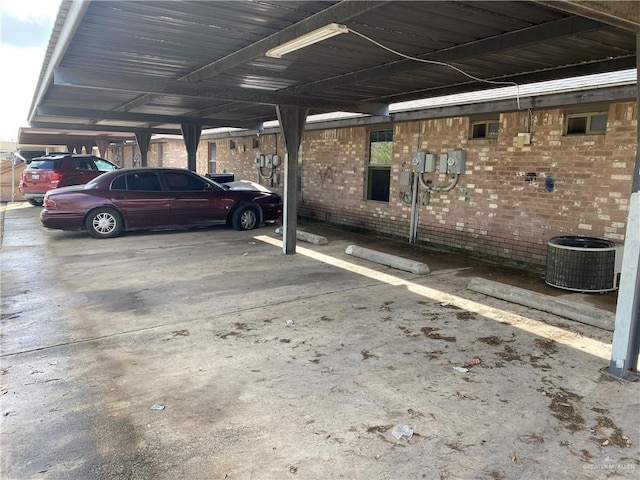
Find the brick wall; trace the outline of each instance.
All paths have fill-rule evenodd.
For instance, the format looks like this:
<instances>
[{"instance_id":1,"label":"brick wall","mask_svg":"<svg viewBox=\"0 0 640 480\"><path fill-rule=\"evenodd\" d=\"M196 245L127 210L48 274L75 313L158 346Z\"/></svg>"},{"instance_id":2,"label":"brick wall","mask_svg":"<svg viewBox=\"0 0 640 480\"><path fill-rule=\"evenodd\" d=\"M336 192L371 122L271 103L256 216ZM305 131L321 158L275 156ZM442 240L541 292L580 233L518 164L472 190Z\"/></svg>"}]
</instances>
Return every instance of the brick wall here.
<instances>
[{"instance_id":1,"label":"brick wall","mask_svg":"<svg viewBox=\"0 0 640 480\"><path fill-rule=\"evenodd\" d=\"M395 124L390 203L364 200L366 191L368 143L367 126L305 132L303 144L302 185L299 207L299 215L332 223L374 231L384 235L409 238L410 207L401 197L411 188L399 186L400 172L411 169L412 152L421 148L437 154L459 147L467 152L466 172L451 192L432 192L428 205L419 207L417 242L465 250L481 256L499 257L523 263L544 264L548 239L560 235L583 235L601 237L620 243L624 240L631 181L636 149L637 107L635 101L611 104L606 135L563 135L565 117L563 108L506 113L500 114L500 133L496 139L470 139L470 119L466 117L435 119ZM435 173L423 175L435 185L448 186L450 177ZM518 133L530 132L531 144L518 144ZM545 180L553 178L555 189L547 192Z\"/></svg>"},{"instance_id":2,"label":"brick wall","mask_svg":"<svg viewBox=\"0 0 640 480\"><path fill-rule=\"evenodd\" d=\"M201 141L199 148L208 152L209 142L215 142L217 155L216 169L217 173L234 173L236 180L250 180L261 184L281 193L284 181L284 171L282 166L276 169L275 174L268 168L262 168L260 177L255 161L257 154L278 154L284 163L284 142L280 134L267 134L258 136L254 135L245 137L223 138ZM231 149L231 141L235 141L235 148ZM258 141L258 146L254 149L254 141ZM208 171L204 168L203 172Z\"/></svg>"},{"instance_id":3,"label":"brick wall","mask_svg":"<svg viewBox=\"0 0 640 480\"><path fill-rule=\"evenodd\" d=\"M470 139L470 120L467 116L397 123L392 126L394 133L390 202L365 201L368 154L368 130L388 127L377 125L373 127L360 126L305 132L303 137L299 215L399 238L409 237L410 206L404 199L411 188L399 186L400 172L411 169L412 152L421 149L437 154L460 148L467 152L466 172L450 192L432 192L428 204L420 206L417 242L465 250L481 256L498 257L528 264L544 264L548 239L560 235L583 235L608 238L620 244L624 239L632 175L637 145L637 103L620 102L609 105L607 135L563 135L565 116L563 107L500 114L499 136L492 139ZM254 158L259 153L284 155L284 143L281 135L268 134L259 136L260 147L252 148L255 136L208 139L202 139L198 151L197 171L208 172L209 142L216 142L217 172L234 172L237 179L256 180L282 193L284 167L273 179L258 178ZM182 141L171 140L163 148L163 166L186 167L186 154ZM436 185L447 186L451 178L436 172L422 176ZM518 133L530 132L531 144L520 144ZM153 165L155 143L151 144L149 165ZM554 191L547 191L546 180L553 178ZM235 140L235 149L230 148L230 140Z\"/></svg>"}]
</instances>

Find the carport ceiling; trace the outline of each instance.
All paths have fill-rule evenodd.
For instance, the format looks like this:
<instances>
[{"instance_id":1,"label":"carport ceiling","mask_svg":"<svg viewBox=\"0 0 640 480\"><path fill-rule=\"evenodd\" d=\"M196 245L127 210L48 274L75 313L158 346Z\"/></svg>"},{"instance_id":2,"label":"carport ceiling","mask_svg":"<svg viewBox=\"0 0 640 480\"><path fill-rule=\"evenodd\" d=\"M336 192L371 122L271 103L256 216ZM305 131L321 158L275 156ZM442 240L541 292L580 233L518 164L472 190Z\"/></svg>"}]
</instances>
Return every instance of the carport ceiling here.
<instances>
[{"instance_id":1,"label":"carport ceiling","mask_svg":"<svg viewBox=\"0 0 640 480\"><path fill-rule=\"evenodd\" d=\"M636 67L636 33L640 28L638 2L378 1L125 1L62 2L33 100L29 119L33 127L95 131L179 133L181 123L201 124L204 128L217 127L257 128L262 122L276 119L275 104L308 107L310 114L341 110L383 115L389 103L489 88L493 86L461 74L459 69L481 80L525 83ZM459 70L445 66L403 59L350 31L278 58L266 57L267 50L334 21L406 55L450 64Z\"/></svg>"}]
</instances>

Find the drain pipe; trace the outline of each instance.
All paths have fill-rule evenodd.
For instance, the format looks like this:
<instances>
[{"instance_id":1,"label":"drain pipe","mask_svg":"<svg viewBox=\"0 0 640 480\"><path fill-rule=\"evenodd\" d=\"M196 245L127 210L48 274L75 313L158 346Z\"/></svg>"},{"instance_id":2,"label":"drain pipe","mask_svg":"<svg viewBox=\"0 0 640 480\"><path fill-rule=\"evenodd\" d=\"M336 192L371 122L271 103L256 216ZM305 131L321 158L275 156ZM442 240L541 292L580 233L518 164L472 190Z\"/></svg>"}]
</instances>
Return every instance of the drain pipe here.
<instances>
[{"instance_id":1,"label":"drain pipe","mask_svg":"<svg viewBox=\"0 0 640 480\"><path fill-rule=\"evenodd\" d=\"M418 182L419 173L414 173L413 178L412 187L411 210L410 223L409 244L415 244L416 242L418 219L418 193L419 189Z\"/></svg>"}]
</instances>

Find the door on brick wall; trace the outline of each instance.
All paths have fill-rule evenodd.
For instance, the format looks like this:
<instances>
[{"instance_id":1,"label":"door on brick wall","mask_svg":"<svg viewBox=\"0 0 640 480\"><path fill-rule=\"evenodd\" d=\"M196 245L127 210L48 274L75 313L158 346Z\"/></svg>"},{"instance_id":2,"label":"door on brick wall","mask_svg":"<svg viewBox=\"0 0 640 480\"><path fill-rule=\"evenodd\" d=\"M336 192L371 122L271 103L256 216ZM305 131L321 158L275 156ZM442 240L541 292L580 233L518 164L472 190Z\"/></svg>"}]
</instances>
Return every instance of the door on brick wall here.
<instances>
[{"instance_id":1,"label":"door on brick wall","mask_svg":"<svg viewBox=\"0 0 640 480\"><path fill-rule=\"evenodd\" d=\"M369 156L367 174L367 191L366 199L370 200L388 202L389 198L393 142L393 129L372 131L369 134Z\"/></svg>"}]
</instances>

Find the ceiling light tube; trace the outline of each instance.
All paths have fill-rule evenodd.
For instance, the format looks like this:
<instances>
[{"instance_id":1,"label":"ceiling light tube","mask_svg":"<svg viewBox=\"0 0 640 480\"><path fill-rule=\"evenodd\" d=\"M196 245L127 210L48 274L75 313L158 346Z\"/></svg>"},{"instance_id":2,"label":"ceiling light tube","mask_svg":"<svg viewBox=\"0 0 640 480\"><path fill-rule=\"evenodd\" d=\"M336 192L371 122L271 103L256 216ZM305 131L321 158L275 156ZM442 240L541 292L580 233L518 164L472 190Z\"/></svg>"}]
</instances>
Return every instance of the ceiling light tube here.
<instances>
[{"instance_id":1,"label":"ceiling light tube","mask_svg":"<svg viewBox=\"0 0 640 480\"><path fill-rule=\"evenodd\" d=\"M266 57L276 58L280 58L284 55L294 51L314 44L337 35L349 32L347 25L332 23L327 25L271 49L266 52Z\"/></svg>"}]
</instances>

